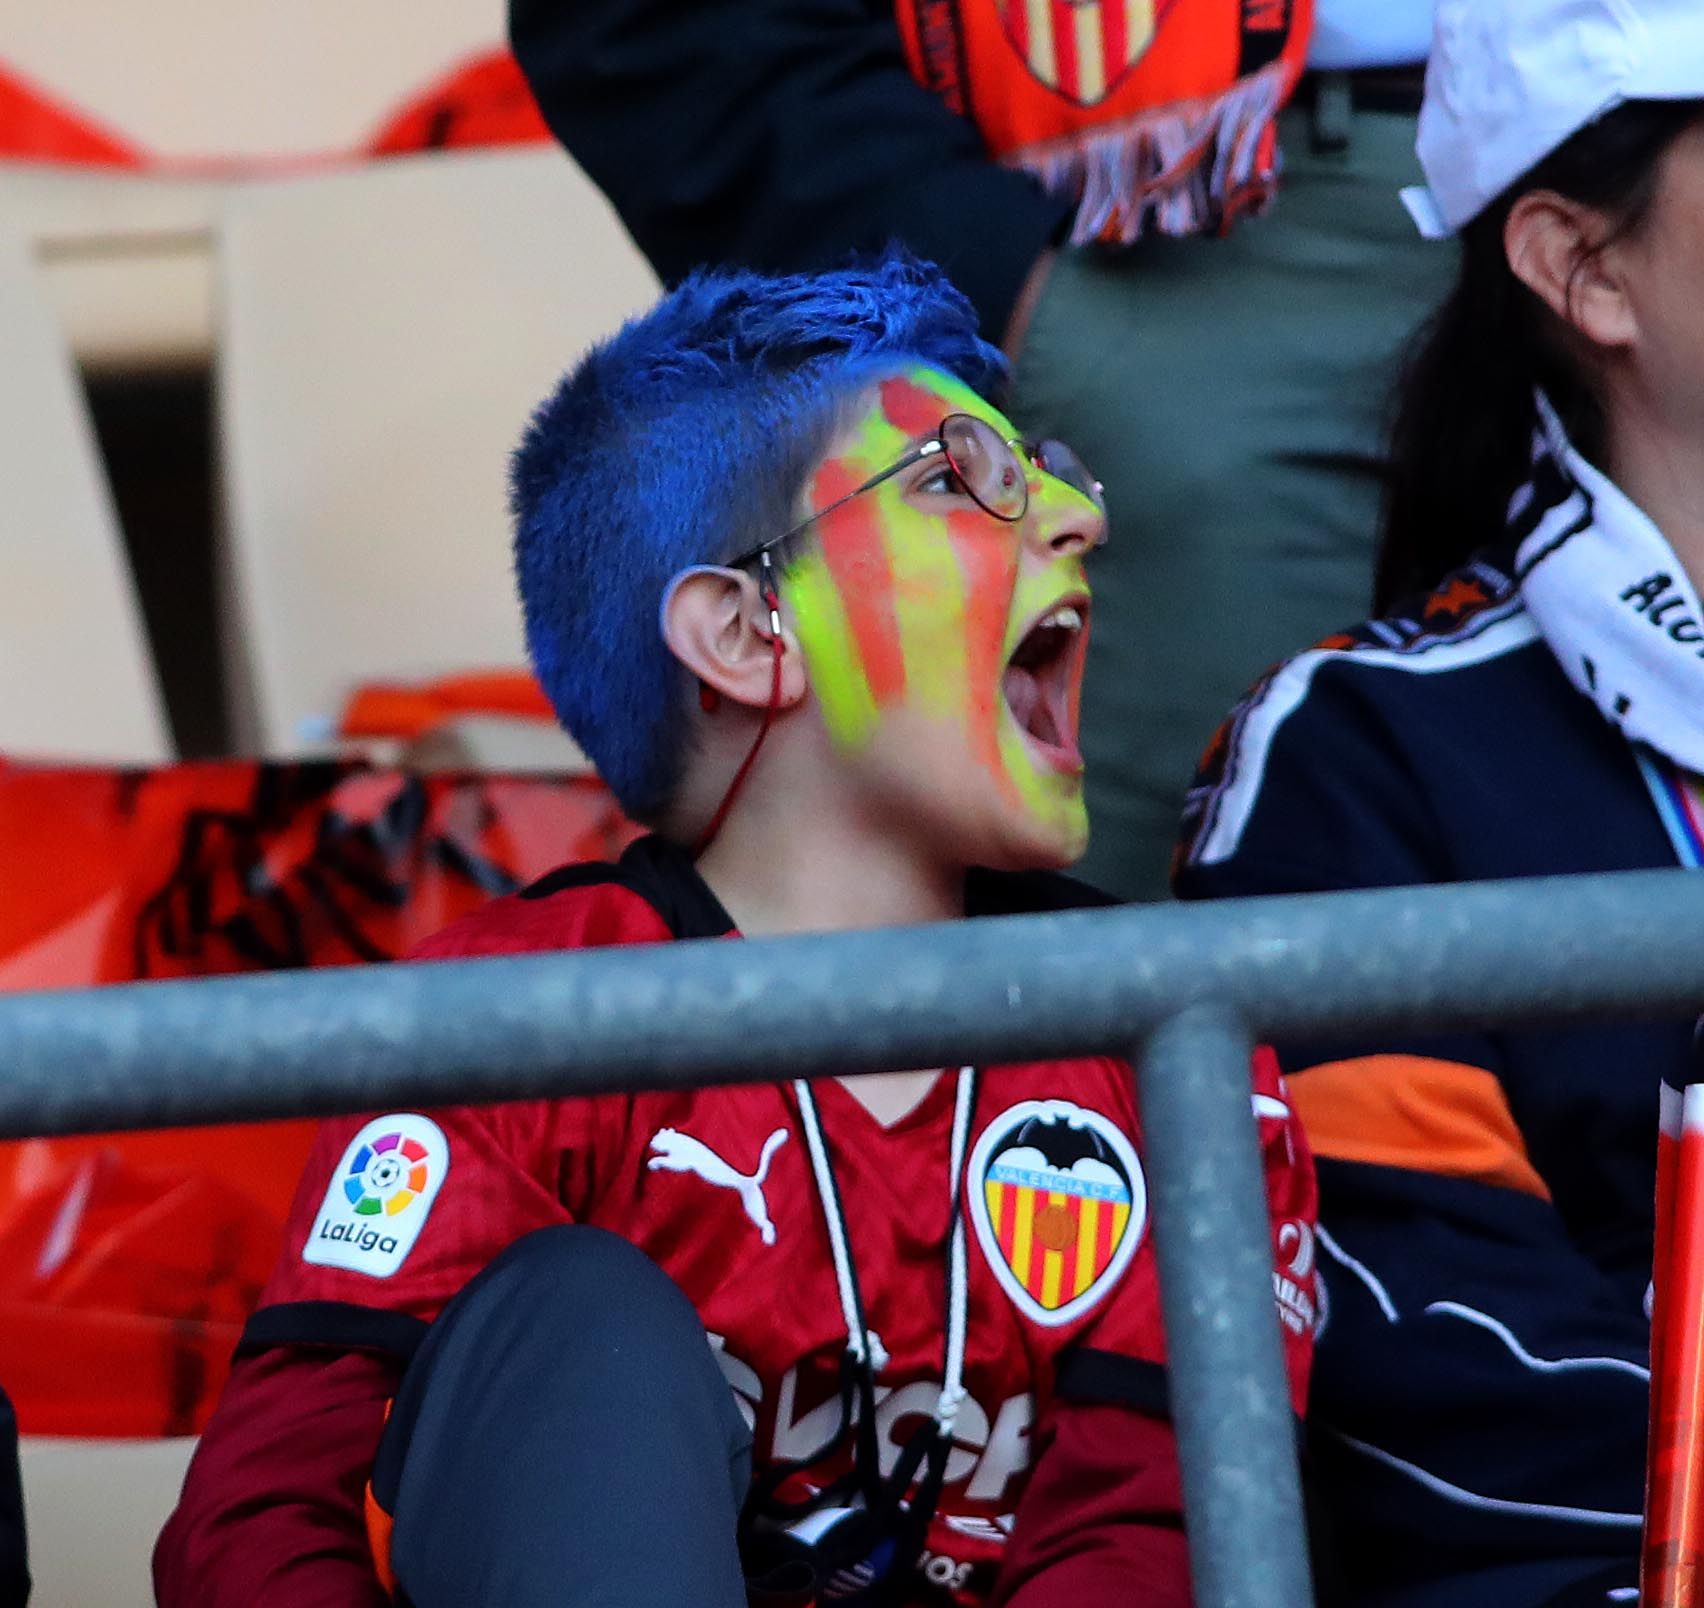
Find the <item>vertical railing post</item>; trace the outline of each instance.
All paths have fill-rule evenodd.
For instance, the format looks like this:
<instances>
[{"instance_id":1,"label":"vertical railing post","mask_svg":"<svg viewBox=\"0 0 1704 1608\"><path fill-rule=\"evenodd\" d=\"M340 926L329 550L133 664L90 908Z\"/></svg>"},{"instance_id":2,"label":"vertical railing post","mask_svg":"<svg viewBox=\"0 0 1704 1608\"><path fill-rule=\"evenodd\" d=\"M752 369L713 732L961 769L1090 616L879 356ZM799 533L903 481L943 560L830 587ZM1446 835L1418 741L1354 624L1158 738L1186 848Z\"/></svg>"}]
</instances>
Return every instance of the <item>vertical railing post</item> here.
<instances>
[{"instance_id":1,"label":"vertical railing post","mask_svg":"<svg viewBox=\"0 0 1704 1608\"><path fill-rule=\"evenodd\" d=\"M1250 1084L1251 1035L1232 1012L1195 1005L1155 1029L1137 1054L1139 1102L1167 1340L1171 1403L1181 1466L1196 1608L1310 1608L1313 1603L1291 1408L1273 1295L1273 1250Z\"/></svg>"}]
</instances>

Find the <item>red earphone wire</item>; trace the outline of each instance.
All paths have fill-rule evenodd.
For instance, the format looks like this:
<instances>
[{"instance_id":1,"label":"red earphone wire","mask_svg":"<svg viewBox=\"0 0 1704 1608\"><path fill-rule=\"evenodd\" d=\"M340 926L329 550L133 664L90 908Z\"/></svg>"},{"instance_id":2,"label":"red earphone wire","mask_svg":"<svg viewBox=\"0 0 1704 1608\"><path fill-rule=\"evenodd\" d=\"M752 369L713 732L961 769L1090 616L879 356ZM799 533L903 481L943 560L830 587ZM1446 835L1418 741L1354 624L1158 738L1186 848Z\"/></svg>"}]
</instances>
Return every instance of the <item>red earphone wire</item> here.
<instances>
[{"instance_id":1,"label":"red earphone wire","mask_svg":"<svg viewBox=\"0 0 1704 1608\"><path fill-rule=\"evenodd\" d=\"M692 850L695 859L705 851L721 829L764 744L780 702L784 646L782 638L778 595L771 581L764 589L763 599L770 613L772 654L772 671L770 693L758 734L730 784L710 822ZM769 567L765 553L765 569Z\"/></svg>"}]
</instances>

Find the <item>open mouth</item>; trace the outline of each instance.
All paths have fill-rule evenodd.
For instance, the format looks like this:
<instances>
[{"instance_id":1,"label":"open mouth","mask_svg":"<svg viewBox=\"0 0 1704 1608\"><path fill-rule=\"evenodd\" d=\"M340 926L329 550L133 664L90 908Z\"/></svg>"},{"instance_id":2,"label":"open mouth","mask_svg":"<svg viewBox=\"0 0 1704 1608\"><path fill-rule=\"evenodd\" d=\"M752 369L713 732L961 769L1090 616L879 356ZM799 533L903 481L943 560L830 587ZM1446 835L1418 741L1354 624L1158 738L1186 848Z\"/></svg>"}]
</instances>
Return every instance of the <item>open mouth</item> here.
<instances>
[{"instance_id":1,"label":"open mouth","mask_svg":"<svg viewBox=\"0 0 1704 1608\"><path fill-rule=\"evenodd\" d=\"M1088 598L1072 596L1054 605L1025 633L1007 662L1001 688L1014 720L1046 763L1061 771L1080 772L1083 764L1072 717L1073 692L1087 638Z\"/></svg>"}]
</instances>

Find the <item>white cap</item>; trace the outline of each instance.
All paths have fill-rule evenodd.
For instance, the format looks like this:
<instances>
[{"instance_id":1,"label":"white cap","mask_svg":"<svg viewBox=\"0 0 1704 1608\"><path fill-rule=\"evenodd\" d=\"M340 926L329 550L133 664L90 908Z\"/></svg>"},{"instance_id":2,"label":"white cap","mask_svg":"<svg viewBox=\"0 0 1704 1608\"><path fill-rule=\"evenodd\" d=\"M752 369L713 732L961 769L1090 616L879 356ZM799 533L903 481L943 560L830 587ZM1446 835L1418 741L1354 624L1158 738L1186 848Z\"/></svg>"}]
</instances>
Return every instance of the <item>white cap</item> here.
<instances>
[{"instance_id":1,"label":"white cap","mask_svg":"<svg viewBox=\"0 0 1704 1608\"><path fill-rule=\"evenodd\" d=\"M1416 147L1428 184L1403 191L1403 199L1424 236L1440 239L1459 230L1512 184L1593 120L1627 100L1704 99L1704 0L1439 0Z\"/></svg>"}]
</instances>

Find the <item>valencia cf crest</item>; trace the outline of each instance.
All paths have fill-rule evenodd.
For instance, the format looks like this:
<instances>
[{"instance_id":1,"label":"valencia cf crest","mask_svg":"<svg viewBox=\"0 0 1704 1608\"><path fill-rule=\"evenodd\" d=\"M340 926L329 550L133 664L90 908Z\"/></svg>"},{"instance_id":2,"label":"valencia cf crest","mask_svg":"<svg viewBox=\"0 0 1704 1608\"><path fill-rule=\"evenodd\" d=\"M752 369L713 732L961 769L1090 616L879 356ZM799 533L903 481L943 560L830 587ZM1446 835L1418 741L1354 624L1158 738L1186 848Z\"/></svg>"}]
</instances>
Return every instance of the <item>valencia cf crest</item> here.
<instances>
[{"instance_id":1,"label":"valencia cf crest","mask_svg":"<svg viewBox=\"0 0 1704 1608\"><path fill-rule=\"evenodd\" d=\"M1005 32L1037 80L1077 105L1090 108L1105 99L1149 50L1158 27L1176 0L1001 0L999 9Z\"/></svg>"},{"instance_id":2,"label":"valencia cf crest","mask_svg":"<svg viewBox=\"0 0 1704 1608\"><path fill-rule=\"evenodd\" d=\"M966 1180L967 1206L985 1257L1010 1298L1031 1321L1051 1326L1068 1324L1097 1303L1117 1281L1144 1236L1147 1218L1147 1187L1132 1144L1116 1124L1101 1114L1066 1101L1027 1101L1004 1111L984 1132L973 1150Z\"/></svg>"}]
</instances>

